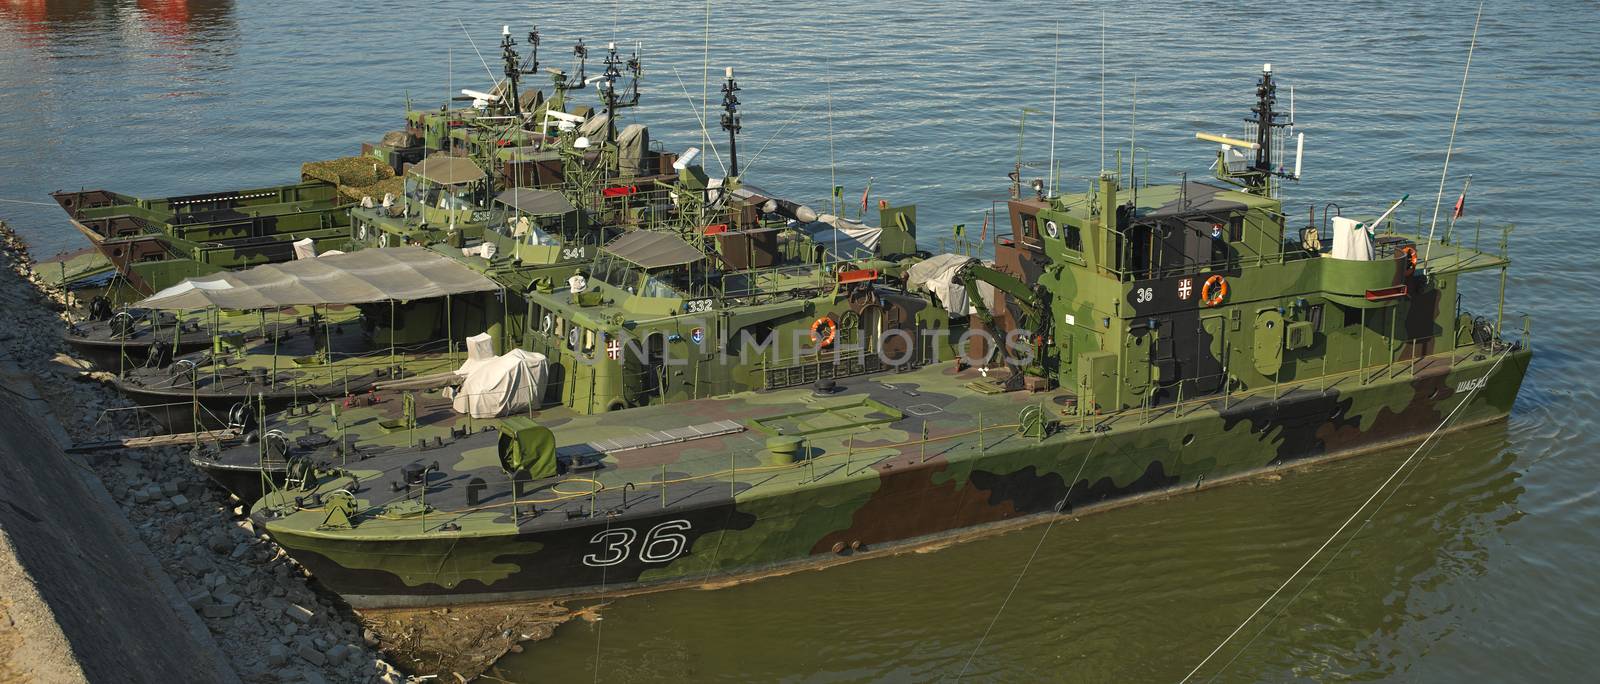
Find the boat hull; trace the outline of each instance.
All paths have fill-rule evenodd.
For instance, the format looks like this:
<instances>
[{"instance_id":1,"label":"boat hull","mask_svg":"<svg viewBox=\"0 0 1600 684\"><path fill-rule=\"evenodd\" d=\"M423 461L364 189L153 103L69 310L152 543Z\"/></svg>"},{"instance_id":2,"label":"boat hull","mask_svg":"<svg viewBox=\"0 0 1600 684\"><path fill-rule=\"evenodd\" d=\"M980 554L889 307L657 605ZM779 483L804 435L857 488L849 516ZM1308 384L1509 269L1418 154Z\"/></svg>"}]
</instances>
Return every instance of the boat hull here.
<instances>
[{"instance_id":1,"label":"boat hull","mask_svg":"<svg viewBox=\"0 0 1600 684\"><path fill-rule=\"evenodd\" d=\"M151 366L159 368L170 364L173 358L210 348L212 341L209 336L185 335L178 340L173 351L166 351L157 359L150 359L152 346L158 341L148 336L139 339L123 340L99 339L67 334L63 339L73 350L75 355L88 361L97 369L115 373L124 368Z\"/></svg>"},{"instance_id":2,"label":"boat hull","mask_svg":"<svg viewBox=\"0 0 1600 684\"><path fill-rule=\"evenodd\" d=\"M263 478L269 478L274 485L283 486L285 475L282 469L263 469L258 466L241 467L200 456L191 456L190 462L214 481L247 505L252 504L261 498L267 488Z\"/></svg>"},{"instance_id":3,"label":"boat hull","mask_svg":"<svg viewBox=\"0 0 1600 684\"><path fill-rule=\"evenodd\" d=\"M807 487L768 490L752 485L732 495L727 484L637 494L633 504L574 519L536 531L505 525L503 533L460 533L418 518L416 532L379 537L280 525L260 505L252 515L322 583L359 608L401 607L581 595L671 586L839 562L921 544L1029 524L1069 510L1075 514L1155 496L1188 491L1269 471L1423 440L1443 425L1452 430L1501 420L1509 414L1531 357L1529 350L1515 350L1493 359L1481 353L1460 361L1397 367L1320 390L1297 386L1276 397L1262 394L1192 403L1158 417L1093 417L1047 438L1002 435L970 455L919 454L913 447L898 457L858 461L855 476L822 473Z\"/></svg>"}]
</instances>

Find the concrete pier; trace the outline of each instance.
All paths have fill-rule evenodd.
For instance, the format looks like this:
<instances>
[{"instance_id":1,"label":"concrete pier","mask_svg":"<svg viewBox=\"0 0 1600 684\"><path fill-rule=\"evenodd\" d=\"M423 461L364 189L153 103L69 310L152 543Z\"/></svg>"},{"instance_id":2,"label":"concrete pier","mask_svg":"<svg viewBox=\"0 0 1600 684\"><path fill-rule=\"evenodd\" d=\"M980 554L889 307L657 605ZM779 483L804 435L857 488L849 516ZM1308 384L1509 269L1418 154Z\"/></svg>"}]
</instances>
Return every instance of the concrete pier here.
<instances>
[{"instance_id":1,"label":"concrete pier","mask_svg":"<svg viewBox=\"0 0 1600 684\"><path fill-rule=\"evenodd\" d=\"M138 682L239 682L215 641L85 463L63 452L67 438L30 379L8 359L0 359L0 528L0 597L6 616L0 623L0 671L3 680Z\"/></svg>"}]
</instances>

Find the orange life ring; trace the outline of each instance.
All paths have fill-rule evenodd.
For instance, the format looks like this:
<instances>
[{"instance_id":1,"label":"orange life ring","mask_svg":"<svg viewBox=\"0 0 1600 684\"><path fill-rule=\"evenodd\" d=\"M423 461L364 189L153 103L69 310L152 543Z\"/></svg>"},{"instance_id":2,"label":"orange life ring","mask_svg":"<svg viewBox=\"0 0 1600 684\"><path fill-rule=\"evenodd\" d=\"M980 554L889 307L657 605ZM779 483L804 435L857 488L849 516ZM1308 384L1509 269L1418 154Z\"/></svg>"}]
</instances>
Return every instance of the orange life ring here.
<instances>
[{"instance_id":1,"label":"orange life ring","mask_svg":"<svg viewBox=\"0 0 1600 684\"><path fill-rule=\"evenodd\" d=\"M1414 247L1410 245L1404 245L1399 249L1399 253L1405 261L1405 276L1408 277L1414 273L1418 262L1418 254Z\"/></svg>"},{"instance_id":2,"label":"orange life ring","mask_svg":"<svg viewBox=\"0 0 1600 684\"><path fill-rule=\"evenodd\" d=\"M1228 282L1220 275L1211 275L1202 286L1200 295L1204 304L1209 307L1218 306L1224 299L1228 292ZM1212 286L1216 287L1214 292Z\"/></svg>"},{"instance_id":3,"label":"orange life ring","mask_svg":"<svg viewBox=\"0 0 1600 684\"><path fill-rule=\"evenodd\" d=\"M825 315L816 319L811 327L811 339L820 347L825 347L831 344L835 340L838 329L838 324L830 317ZM823 330L825 325L825 333Z\"/></svg>"}]
</instances>

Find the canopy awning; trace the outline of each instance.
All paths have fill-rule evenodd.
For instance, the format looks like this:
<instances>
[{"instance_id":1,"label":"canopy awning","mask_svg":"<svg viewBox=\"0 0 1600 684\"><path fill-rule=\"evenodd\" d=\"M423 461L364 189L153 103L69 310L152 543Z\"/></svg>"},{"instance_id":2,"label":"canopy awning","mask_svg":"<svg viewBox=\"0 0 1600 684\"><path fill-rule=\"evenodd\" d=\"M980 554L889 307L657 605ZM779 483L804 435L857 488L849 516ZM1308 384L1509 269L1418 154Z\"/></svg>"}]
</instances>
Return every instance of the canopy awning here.
<instances>
[{"instance_id":1,"label":"canopy awning","mask_svg":"<svg viewBox=\"0 0 1600 684\"><path fill-rule=\"evenodd\" d=\"M648 269L679 265L693 262L705 258L705 254L672 233L643 230L637 230L620 236L605 246L606 251L635 265Z\"/></svg>"},{"instance_id":2,"label":"canopy awning","mask_svg":"<svg viewBox=\"0 0 1600 684\"><path fill-rule=\"evenodd\" d=\"M236 310L252 310L296 305L355 304L395 300L410 301L463 293L497 290L499 286L474 270L447 257L416 246L386 247L258 266L248 269L191 278L162 290L140 302L137 306L156 309L201 309L213 307Z\"/></svg>"},{"instance_id":3,"label":"canopy awning","mask_svg":"<svg viewBox=\"0 0 1600 684\"><path fill-rule=\"evenodd\" d=\"M882 235L882 228L869 226L861 222L846 219L828 214L823 214L818 216L816 221L798 224L798 229L809 237L814 244L822 245L831 259L841 261L868 258L876 254L876 250Z\"/></svg>"},{"instance_id":4,"label":"canopy awning","mask_svg":"<svg viewBox=\"0 0 1600 684\"><path fill-rule=\"evenodd\" d=\"M518 187L505 190L494 199L520 212L533 215L546 215L565 214L576 210L563 194L557 191Z\"/></svg>"},{"instance_id":5,"label":"canopy awning","mask_svg":"<svg viewBox=\"0 0 1600 684\"><path fill-rule=\"evenodd\" d=\"M485 178L486 174L477 164L468 158L439 154L435 154L423 160L414 166L408 171L428 180L443 185L453 185L467 183Z\"/></svg>"}]
</instances>

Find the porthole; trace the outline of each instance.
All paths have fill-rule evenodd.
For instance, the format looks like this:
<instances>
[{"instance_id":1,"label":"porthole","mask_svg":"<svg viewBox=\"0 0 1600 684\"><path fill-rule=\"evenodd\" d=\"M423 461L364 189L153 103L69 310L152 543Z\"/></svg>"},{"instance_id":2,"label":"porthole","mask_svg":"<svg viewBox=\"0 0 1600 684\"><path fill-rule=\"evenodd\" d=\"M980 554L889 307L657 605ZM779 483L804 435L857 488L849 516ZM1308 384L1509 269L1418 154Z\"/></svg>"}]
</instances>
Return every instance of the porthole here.
<instances>
[{"instance_id":1,"label":"porthole","mask_svg":"<svg viewBox=\"0 0 1600 684\"><path fill-rule=\"evenodd\" d=\"M1193 444L1195 440L1195 436L1192 432L1184 436L1182 442L1183 446L1189 446Z\"/></svg>"},{"instance_id":2,"label":"porthole","mask_svg":"<svg viewBox=\"0 0 1600 684\"><path fill-rule=\"evenodd\" d=\"M1045 231L1048 237L1053 238L1051 239L1059 238L1060 232L1059 226L1054 220L1047 220L1045 223Z\"/></svg>"}]
</instances>

